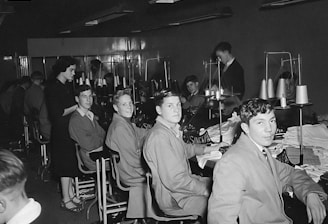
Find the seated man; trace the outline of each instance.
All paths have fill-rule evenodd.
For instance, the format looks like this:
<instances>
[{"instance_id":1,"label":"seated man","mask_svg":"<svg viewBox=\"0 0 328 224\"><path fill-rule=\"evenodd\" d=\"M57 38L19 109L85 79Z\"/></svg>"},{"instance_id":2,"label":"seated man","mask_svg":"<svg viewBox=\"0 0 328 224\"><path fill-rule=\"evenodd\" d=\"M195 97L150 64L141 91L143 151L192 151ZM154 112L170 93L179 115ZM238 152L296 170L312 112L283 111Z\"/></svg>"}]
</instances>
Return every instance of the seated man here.
<instances>
[{"instance_id":1,"label":"seated man","mask_svg":"<svg viewBox=\"0 0 328 224\"><path fill-rule=\"evenodd\" d=\"M240 111L241 121L241 126L243 133L237 141L224 155L221 160L216 163L213 174L213 187L208 206L208 224L238 223L238 218L240 224L249 223L292 223L292 220L284 212L282 192L292 188L297 198L306 204L309 222L313 221L314 224L322 223L326 215L325 208L321 200L328 198L321 187L317 184L303 171L273 159L266 147L271 145L276 131L276 121L274 111L272 107L267 101L259 99L252 99L243 103Z\"/></svg>"},{"instance_id":2,"label":"seated man","mask_svg":"<svg viewBox=\"0 0 328 224\"><path fill-rule=\"evenodd\" d=\"M200 96L199 89L199 85L198 78L194 75L189 75L191 76L187 76L184 82L190 94L187 98L181 97L181 101L183 105L183 109L189 109L193 112L196 112L198 108L202 106L202 105L205 101L205 98L202 96Z\"/></svg>"},{"instance_id":3,"label":"seated man","mask_svg":"<svg viewBox=\"0 0 328 224\"><path fill-rule=\"evenodd\" d=\"M25 190L25 184L27 179L27 175L22 161L9 151L4 149L0 149L0 224L24 224L33 223L39 216L41 212L41 208L40 204L33 199L27 197Z\"/></svg>"},{"instance_id":4,"label":"seated man","mask_svg":"<svg viewBox=\"0 0 328 224\"><path fill-rule=\"evenodd\" d=\"M143 151L144 157L151 171L153 180L153 186L156 200L160 208L165 214L172 215L196 215L204 217L207 209L207 204L211 182L209 178L201 177L191 173L190 165L188 159L194 156L219 149L219 146L207 147L204 145L197 145L187 144L183 141L179 123L181 116L181 104L179 95L169 90L163 90L155 98L156 110L158 114L155 125L151 130L145 142Z\"/></svg>"},{"instance_id":5,"label":"seated man","mask_svg":"<svg viewBox=\"0 0 328 224\"><path fill-rule=\"evenodd\" d=\"M120 177L121 182L128 186L134 186L139 185L145 181L145 172L142 161L142 147L146 133L147 133L146 129L138 128L135 124L131 122L131 118L133 114L134 108L130 93L130 90L118 90L113 98L113 107L116 113L114 113L112 122L109 127L106 138L106 145L111 149L119 153L120 159L118 166Z\"/></svg>"},{"instance_id":6,"label":"seated man","mask_svg":"<svg viewBox=\"0 0 328 224\"><path fill-rule=\"evenodd\" d=\"M78 104L78 108L73 113L70 119L69 126L69 132L72 139L81 147L80 154L82 160L85 166L90 170L96 170L96 164L90 157L90 153L94 152L98 152L103 150L103 145L105 136L105 132L101 126L100 126L95 118L94 114L90 111L93 101L92 92L90 86L86 85L82 85L76 88L75 99Z\"/></svg>"}]
</instances>

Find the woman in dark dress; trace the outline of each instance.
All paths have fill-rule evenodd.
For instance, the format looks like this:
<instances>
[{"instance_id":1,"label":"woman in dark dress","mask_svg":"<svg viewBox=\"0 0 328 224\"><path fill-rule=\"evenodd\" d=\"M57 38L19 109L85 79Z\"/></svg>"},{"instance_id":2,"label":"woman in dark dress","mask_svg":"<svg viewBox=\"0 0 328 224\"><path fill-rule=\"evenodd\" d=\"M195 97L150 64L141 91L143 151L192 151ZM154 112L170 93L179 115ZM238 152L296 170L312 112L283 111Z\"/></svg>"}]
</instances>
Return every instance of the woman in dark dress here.
<instances>
[{"instance_id":1,"label":"woman in dark dress","mask_svg":"<svg viewBox=\"0 0 328 224\"><path fill-rule=\"evenodd\" d=\"M74 143L69 134L68 127L71 114L76 110L77 106L74 100L74 96L66 83L72 81L75 74L76 62L74 58L66 56L63 56L58 59L52 68L56 78L45 90L47 106L50 120L52 124L51 141L51 153L53 173L60 178L62 194L62 198L61 207L74 212L78 212L82 210L82 203L80 199L75 196L72 182L74 177L79 175Z\"/></svg>"}]
</instances>

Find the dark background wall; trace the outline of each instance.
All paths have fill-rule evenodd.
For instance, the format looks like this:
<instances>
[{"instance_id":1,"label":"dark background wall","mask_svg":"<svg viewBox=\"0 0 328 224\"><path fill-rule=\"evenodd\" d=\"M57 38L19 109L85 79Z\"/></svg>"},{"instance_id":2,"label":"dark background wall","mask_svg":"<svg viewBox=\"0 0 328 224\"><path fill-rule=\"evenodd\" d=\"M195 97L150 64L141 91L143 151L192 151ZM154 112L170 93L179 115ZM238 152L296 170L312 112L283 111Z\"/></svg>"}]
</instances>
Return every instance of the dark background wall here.
<instances>
[{"instance_id":1,"label":"dark background wall","mask_svg":"<svg viewBox=\"0 0 328 224\"><path fill-rule=\"evenodd\" d=\"M258 96L261 81L265 76L265 51L290 51L295 58L299 53L302 58L302 83L308 85L309 98L313 103L313 109L319 114L328 113L328 104L326 103L328 76L326 61L328 49L328 0L312 1L272 10L259 10L261 0L220 0L215 5L230 6L233 12L233 17L212 20L153 31L139 33L138 37L145 41L144 52L159 52L160 56L170 57L171 74L172 78L176 79L181 83L185 76L192 74L197 74L202 82L205 77L203 61L209 61L211 52L216 44L221 41L230 41L233 47L232 51L234 55L244 68L246 79L246 92L244 98ZM269 77L274 78L279 74L280 59L287 56L277 55L269 58ZM28 42L24 40L14 45L21 48L17 52L26 52ZM46 50L53 50L50 43ZM106 31L106 27L102 26L98 28ZM58 41L63 40L58 37Z\"/></svg>"},{"instance_id":2,"label":"dark background wall","mask_svg":"<svg viewBox=\"0 0 328 224\"><path fill-rule=\"evenodd\" d=\"M244 68L246 79L246 90L244 99L258 95L261 79L265 78L265 51L290 51L295 58L299 53L302 58L302 83L308 85L308 92L310 100L314 103L313 109L319 114L328 112L328 104L326 98L328 94L328 75L326 63L328 48L328 1L317 1L271 10L259 10L260 5L259 1L228 1L233 11L233 16L225 19L219 19L144 33L141 35L146 38L147 49L159 50L160 54L171 58L171 76L181 82L188 74L197 74L200 79L204 78L204 71L203 60L209 60L211 52L217 43L224 40L229 41L233 47L232 52ZM269 77L275 78L279 68L281 55L269 57ZM228 0L221 3L226 5Z\"/></svg>"}]
</instances>

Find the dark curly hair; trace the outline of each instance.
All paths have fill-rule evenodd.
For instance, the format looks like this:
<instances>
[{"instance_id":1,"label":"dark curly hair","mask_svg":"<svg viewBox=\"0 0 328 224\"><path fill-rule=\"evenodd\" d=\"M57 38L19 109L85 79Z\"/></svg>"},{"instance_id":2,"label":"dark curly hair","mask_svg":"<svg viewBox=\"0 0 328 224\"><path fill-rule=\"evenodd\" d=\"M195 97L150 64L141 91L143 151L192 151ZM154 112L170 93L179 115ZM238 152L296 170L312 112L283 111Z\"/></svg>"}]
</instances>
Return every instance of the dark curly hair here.
<instances>
[{"instance_id":1,"label":"dark curly hair","mask_svg":"<svg viewBox=\"0 0 328 224\"><path fill-rule=\"evenodd\" d=\"M269 113L274 110L271 104L266 100L265 100L258 98L254 98L243 102L243 103L240 108L240 114L241 122L244 123L249 124L250 119L256 116L260 113L266 114L264 113Z\"/></svg>"}]
</instances>

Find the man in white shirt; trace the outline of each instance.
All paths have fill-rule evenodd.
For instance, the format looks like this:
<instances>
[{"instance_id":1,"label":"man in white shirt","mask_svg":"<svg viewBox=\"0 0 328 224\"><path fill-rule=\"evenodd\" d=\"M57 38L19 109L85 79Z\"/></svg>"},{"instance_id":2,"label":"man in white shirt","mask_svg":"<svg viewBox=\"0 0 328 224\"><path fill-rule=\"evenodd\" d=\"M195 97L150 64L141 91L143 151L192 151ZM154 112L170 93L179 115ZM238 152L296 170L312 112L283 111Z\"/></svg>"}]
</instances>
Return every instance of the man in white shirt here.
<instances>
[{"instance_id":1,"label":"man in white shirt","mask_svg":"<svg viewBox=\"0 0 328 224\"><path fill-rule=\"evenodd\" d=\"M4 149L0 149L0 224L26 224L33 223L41 213L41 205L33 199L27 197L25 190L25 184L27 179L27 175L25 171L25 168L21 160L17 158L14 154L9 151Z\"/></svg>"},{"instance_id":2,"label":"man in white shirt","mask_svg":"<svg viewBox=\"0 0 328 224\"><path fill-rule=\"evenodd\" d=\"M240 137L237 141L224 155L216 164L213 173L213 182L212 193L209 200L208 209L208 223L213 224L238 223L242 224L249 223L270 223L283 224L292 223L292 220L284 212L284 204L282 193L288 189L292 189L298 199L305 204L307 209L308 221L317 224L322 223L326 215L325 208L321 200L326 200L327 196L319 185L314 182L303 170L296 169L273 158L266 147L271 145L277 128L273 107L266 101L261 99L252 99L243 103L240 112L242 133Z\"/></svg>"},{"instance_id":3,"label":"man in white shirt","mask_svg":"<svg viewBox=\"0 0 328 224\"><path fill-rule=\"evenodd\" d=\"M222 88L223 88L225 92L229 92L238 93L238 96L240 100L243 98L245 90L244 71L242 67L232 54L232 47L230 43L226 42L220 42L214 49L213 55L221 61L224 65L222 69L221 82Z\"/></svg>"}]
</instances>

